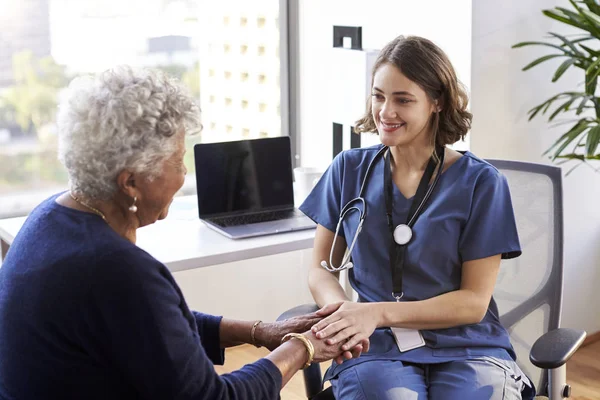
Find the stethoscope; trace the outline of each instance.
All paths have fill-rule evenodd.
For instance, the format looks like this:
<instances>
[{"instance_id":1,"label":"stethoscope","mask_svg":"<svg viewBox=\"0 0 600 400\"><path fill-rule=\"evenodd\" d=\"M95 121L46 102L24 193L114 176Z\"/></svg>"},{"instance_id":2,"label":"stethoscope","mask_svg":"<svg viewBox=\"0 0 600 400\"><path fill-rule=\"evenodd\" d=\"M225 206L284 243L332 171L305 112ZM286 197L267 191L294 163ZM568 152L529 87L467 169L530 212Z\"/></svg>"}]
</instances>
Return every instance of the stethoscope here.
<instances>
[{"instance_id":1,"label":"stethoscope","mask_svg":"<svg viewBox=\"0 0 600 400\"><path fill-rule=\"evenodd\" d=\"M367 212L366 208L367 204L364 198L364 191L374 164L380 157L386 159L383 156L389 148L386 146L382 146L368 166L360 188L359 196L349 201L341 210L330 252L329 264L324 260L319 264L329 272L336 272L354 267L351 259L351 255L365 220ZM412 227L429 199L439 180L443 167L445 151L442 147L437 152L440 166L434 180L427 190L413 213L409 213L410 217L407 223L402 223L396 226L393 230L393 238L395 243L401 246L408 244L412 238ZM333 264L333 254L337 238L345 217L354 210L359 211L359 220L357 228L350 246L343 258L340 266L336 268ZM391 212L391 205L386 204L387 210L388 223L392 223ZM427 185L433 171L432 169L427 179L427 173L424 173L420 187L425 179ZM435 166L433 155L428 167ZM386 187L387 195L391 196L391 190ZM389 162L384 168L390 169ZM414 201L418 200L416 195ZM358 205L362 205L361 209Z\"/></svg>"}]
</instances>

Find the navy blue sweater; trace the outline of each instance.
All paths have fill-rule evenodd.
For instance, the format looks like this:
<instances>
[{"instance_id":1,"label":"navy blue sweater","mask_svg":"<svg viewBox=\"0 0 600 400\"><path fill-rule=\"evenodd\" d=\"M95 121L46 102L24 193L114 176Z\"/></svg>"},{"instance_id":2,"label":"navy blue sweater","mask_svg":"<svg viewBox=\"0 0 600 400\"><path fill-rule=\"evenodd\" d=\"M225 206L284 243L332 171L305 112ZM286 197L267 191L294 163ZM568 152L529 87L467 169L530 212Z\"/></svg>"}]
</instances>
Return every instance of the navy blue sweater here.
<instances>
[{"instance_id":1,"label":"navy blue sweater","mask_svg":"<svg viewBox=\"0 0 600 400\"><path fill-rule=\"evenodd\" d=\"M167 268L147 253L118 235L97 215L81 212L56 204L54 195L34 210L15 239L0 270L0 400L45 399L278 399L282 383L281 374L271 361L263 359L231 374L217 376L213 365L225 361L219 335L220 318L190 311L180 290Z\"/></svg>"}]
</instances>

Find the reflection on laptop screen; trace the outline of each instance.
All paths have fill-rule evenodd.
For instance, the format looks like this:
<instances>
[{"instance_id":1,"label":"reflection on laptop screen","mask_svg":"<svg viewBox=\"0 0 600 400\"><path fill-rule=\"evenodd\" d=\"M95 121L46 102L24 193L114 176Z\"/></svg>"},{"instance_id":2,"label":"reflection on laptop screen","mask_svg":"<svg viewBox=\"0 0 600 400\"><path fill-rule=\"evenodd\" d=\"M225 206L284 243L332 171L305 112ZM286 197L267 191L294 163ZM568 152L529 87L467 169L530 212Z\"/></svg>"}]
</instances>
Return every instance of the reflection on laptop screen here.
<instances>
[{"instance_id":1,"label":"reflection on laptop screen","mask_svg":"<svg viewBox=\"0 0 600 400\"><path fill-rule=\"evenodd\" d=\"M293 207L293 192L290 137L280 137L217 143L196 144L194 148L199 213L201 218L223 214L235 214L249 212L280 209Z\"/></svg>"}]
</instances>

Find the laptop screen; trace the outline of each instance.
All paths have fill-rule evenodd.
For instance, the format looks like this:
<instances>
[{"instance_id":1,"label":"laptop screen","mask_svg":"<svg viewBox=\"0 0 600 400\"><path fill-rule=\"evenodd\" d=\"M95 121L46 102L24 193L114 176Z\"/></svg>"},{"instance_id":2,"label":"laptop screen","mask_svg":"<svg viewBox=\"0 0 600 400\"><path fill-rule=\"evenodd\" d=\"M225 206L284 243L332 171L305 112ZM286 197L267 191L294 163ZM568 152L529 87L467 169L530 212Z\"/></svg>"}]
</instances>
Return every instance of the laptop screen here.
<instances>
[{"instance_id":1,"label":"laptop screen","mask_svg":"<svg viewBox=\"0 0 600 400\"><path fill-rule=\"evenodd\" d=\"M201 218L258 211L290 208L294 207L290 138L286 136L229 142L195 144L194 149L199 213Z\"/></svg>"}]
</instances>

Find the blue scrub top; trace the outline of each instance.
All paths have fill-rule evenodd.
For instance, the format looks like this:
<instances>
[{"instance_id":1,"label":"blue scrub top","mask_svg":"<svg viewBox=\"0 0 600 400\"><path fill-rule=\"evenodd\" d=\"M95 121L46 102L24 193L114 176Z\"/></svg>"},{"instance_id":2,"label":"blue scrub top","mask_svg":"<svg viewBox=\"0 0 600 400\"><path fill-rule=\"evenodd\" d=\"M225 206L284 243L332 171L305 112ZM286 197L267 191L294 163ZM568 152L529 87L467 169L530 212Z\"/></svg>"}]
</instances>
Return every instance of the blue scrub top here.
<instances>
[{"instance_id":1,"label":"blue scrub top","mask_svg":"<svg viewBox=\"0 0 600 400\"><path fill-rule=\"evenodd\" d=\"M521 252L509 190L505 177L492 165L467 152L442 174L424 210L413 227L413 235L406 252L403 279L404 296L401 301L412 301L428 299L460 288L462 263L499 254L505 259L518 257ZM371 350L359 358L346 361L340 365L333 364L325 378L330 379L352 365L374 359L382 359L421 363L436 363L467 359L473 356L485 355L507 359L516 359L507 331L500 324L497 306L492 297L487 313L480 323L445 329L421 330L427 346L400 353L389 328L377 329L371 337ZM381 157L375 161L364 191L367 212L363 227L352 252L354 267L349 272L350 282L362 302L393 301L389 253L392 238L386 221L383 170L385 159ZM341 209L346 203L357 197L368 166L382 145L349 150L338 155L300 208L309 218L335 233ZM406 221L412 198L406 199L394 184L393 216L394 224ZM356 231L359 218L358 212L352 212L345 217L340 232L349 246Z\"/></svg>"}]
</instances>

